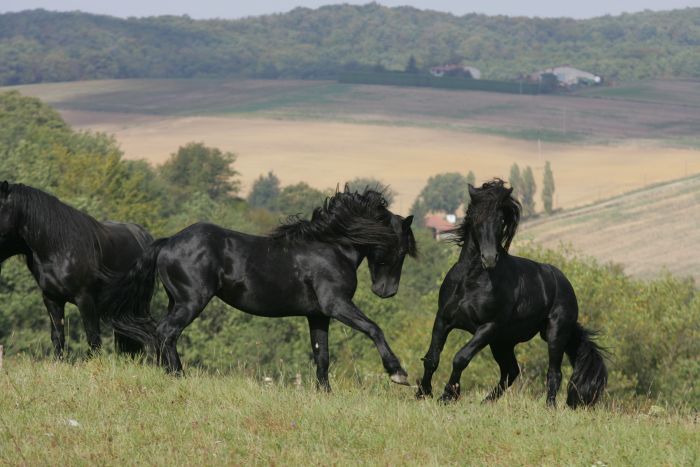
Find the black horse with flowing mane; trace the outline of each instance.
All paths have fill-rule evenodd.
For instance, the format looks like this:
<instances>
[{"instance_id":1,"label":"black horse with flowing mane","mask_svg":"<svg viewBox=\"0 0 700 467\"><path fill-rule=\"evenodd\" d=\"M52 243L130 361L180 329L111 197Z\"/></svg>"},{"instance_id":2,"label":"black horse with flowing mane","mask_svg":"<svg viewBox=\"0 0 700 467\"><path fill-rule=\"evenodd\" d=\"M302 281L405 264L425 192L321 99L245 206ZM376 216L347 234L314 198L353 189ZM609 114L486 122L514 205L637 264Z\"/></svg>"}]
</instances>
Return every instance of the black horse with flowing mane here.
<instances>
[{"instance_id":1,"label":"black horse with flowing mane","mask_svg":"<svg viewBox=\"0 0 700 467\"><path fill-rule=\"evenodd\" d=\"M79 309L91 351L97 350L101 346L100 319L105 319L114 325L117 350L134 354L140 351L149 336L141 331L141 322L113 322L97 308L100 293L107 282L125 272L153 239L147 231L138 225L112 222L101 222L63 203L55 197L35 188L21 184L11 184L5 181L0 183L0 266L7 258L17 255L24 255L29 269L42 292L44 302L49 314L51 325L51 338L56 356L61 358L65 345L64 322L64 307L67 302L75 304Z\"/></svg>"},{"instance_id":2,"label":"black horse with flowing mane","mask_svg":"<svg viewBox=\"0 0 700 467\"><path fill-rule=\"evenodd\" d=\"M389 211L384 197L378 191L351 192L347 187L328 199L314 211L310 221L294 217L267 236L255 236L233 231L209 223L198 223L188 227L171 237L157 240L147 249L128 274L111 285L105 304L115 316L139 316L147 310L153 294L156 275L160 277L169 298L168 312L155 328L156 346L159 359L169 372L183 373L176 345L179 335L202 311L214 296L243 312L266 317L305 316L308 322L319 387L328 389L328 331L330 319L335 319L365 334L375 343L387 372L395 383L408 384L406 372L389 346L380 328L363 314L352 301L357 285L357 269L367 257L374 293L384 299L397 293L405 255L416 256L416 246L411 227L412 217L404 218Z\"/></svg>"},{"instance_id":3,"label":"black horse with flowing mane","mask_svg":"<svg viewBox=\"0 0 700 467\"><path fill-rule=\"evenodd\" d=\"M461 374L476 354L488 345L500 369L500 381L485 400L497 400L520 374L514 351L515 345L532 339L538 332L548 345L549 361L547 376L547 405L554 406L562 378L561 369L563 354L567 355L573 367L573 373L568 386L567 404L571 407L594 404L602 394L607 382L607 372L601 348L592 341L592 332L578 324L578 306L573 287L561 271L553 266L510 255L508 251L520 220L520 204L511 196L512 188L506 188L503 181L496 179L479 188L469 187L471 201L461 226L454 231L457 241L462 247L458 262L450 269L440 289L438 310L434 325L429 349L424 358L424 376L418 383L418 398L432 395L432 377L439 364L439 359L449 332L454 329L468 330L474 336L454 357L451 375L440 401L449 401L459 399Z\"/></svg>"}]
</instances>

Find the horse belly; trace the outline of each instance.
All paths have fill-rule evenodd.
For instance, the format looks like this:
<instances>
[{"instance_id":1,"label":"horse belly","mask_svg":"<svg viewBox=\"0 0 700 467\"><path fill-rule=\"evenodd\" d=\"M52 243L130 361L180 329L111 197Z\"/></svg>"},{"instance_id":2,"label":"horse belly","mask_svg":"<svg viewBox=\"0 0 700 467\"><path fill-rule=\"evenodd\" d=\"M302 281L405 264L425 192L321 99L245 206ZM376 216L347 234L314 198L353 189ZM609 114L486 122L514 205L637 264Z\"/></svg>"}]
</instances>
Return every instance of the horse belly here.
<instances>
[{"instance_id":1,"label":"horse belly","mask_svg":"<svg viewBox=\"0 0 700 467\"><path fill-rule=\"evenodd\" d=\"M318 305L303 293L299 292L305 288L292 289L276 287L272 285L268 287L257 287L251 288L239 287L234 290L221 290L217 295L225 302L231 306L242 311L253 315L267 317L302 316L310 315L318 311Z\"/></svg>"}]
</instances>

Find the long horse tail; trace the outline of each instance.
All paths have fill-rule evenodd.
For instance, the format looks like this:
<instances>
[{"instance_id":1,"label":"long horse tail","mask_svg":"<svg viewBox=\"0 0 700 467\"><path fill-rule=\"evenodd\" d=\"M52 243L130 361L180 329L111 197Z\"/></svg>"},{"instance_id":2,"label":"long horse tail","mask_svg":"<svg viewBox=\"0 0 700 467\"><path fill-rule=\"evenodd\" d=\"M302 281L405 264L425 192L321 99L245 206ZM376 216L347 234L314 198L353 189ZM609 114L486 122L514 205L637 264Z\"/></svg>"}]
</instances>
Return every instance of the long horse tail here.
<instances>
[{"instance_id":1,"label":"long horse tail","mask_svg":"<svg viewBox=\"0 0 700 467\"><path fill-rule=\"evenodd\" d=\"M605 362L605 355L607 351L595 342L596 332L589 330L576 323L573 333L566 350L573 367L573 373L567 387L567 405L572 408L576 408L580 405L591 406L597 402L602 395L607 384L608 374Z\"/></svg>"},{"instance_id":2,"label":"long horse tail","mask_svg":"<svg viewBox=\"0 0 700 467\"><path fill-rule=\"evenodd\" d=\"M155 349L155 320L150 313L150 304L155 288L157 259L160 251L170 238L161 238L150 244L143 252L128 272L109 284L104 290L101 296L100 305L102 316L111 323L115 331L139 342L146 347L150 346Z\"/></svg>"}]
</instances>

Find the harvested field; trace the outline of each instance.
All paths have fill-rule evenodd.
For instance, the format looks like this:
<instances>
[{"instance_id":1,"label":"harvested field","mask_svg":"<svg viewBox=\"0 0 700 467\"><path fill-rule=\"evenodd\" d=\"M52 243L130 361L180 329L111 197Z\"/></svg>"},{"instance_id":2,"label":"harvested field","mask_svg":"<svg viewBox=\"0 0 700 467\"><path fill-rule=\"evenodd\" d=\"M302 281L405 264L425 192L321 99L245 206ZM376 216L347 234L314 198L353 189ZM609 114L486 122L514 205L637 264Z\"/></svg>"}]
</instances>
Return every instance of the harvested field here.
<instances>
[{"instance_id":1,"label":"harvested field","mask_svg":"<svg viewBox=\"0 0 700 467\"><path fill-rule=\"evenodd\" d=\"M693 176L685 179L664 183L624 195L590 206L563 212L556 215L524 223L521 232L521 240L532 239L545 247L556 247L562 244L570 244L577 250L593 256L603 262L610 261L624 265L626 272L641 277L653 277L663 268L676 275L691 276L700 280L700 264L697 251L700 244L700 176Z\"/></svg>"},{"instance_id":2,"label":"harvested field","mask_svg":"<svg viewBox=\"0 0 700 467\"><path fill-rule=\"evenodd\" d=\"M585 204L655 182L682 177L686 174L700 172L700 151L635 144L616 146L582 146L521 141L459 131L426 128L236 117L186 117L168 118L140 115L66 111L63 116L75 127L113 133L129 158L144 158L154 163L161 163L182 144L197 140L238 154L236 166L241 173L244 193L259 175L273 169L284 184L305 181L319 188L333 187L357 176L374 176L391 185L398 193L395 208L405 214L431 174L453 171L466 172L472 169L480 180L497 176L507 178L510 166L515 162L522 166L531 165L539 184L544 161L551 161L557 185L555 200L556 206L568 208Z\"/></svg>"}]
</instances>

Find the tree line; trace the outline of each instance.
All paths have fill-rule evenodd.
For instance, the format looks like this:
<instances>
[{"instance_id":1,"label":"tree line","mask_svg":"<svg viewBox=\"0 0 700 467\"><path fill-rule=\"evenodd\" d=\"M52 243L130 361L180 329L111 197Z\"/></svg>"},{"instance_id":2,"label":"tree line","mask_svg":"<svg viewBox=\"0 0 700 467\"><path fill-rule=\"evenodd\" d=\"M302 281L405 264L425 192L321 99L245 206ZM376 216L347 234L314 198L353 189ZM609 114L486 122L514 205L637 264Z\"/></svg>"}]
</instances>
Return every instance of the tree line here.
<instances>
[{"instance_id":1,"label":"tree line","mask_svg":"<svg viewBox=\"0 0 700 467\"><path fill-rule=\"evenodd\" d=\"M115 78L189 78L196 77L329 78L346 71L403 70L411 57L412 69L426 69L433 65L464 62L480 68L484 79L507 80L552 66L570 64L602 75L608 79L621 80L667 77L700 77L700 58L696 52L700 42L700 7L661 12L644 12L588 19L507 17L472 14L460 16L406 7L388 8L371 2L366 5L332 5L316 9L298 8L288 13L233 20L194 20L186 16L168 16L124 19L76 12L62 13L35 10L0 15L0 84L6 85L55 81Z\"/></svg>"},{"instance_id":2,"label":"tree line","mask_svg":"<svg viewBox=\"0 0 700 467\"><path fill-rule=\"evenodd\" d=\"M289 214L309 215L311 208L320 205L326 193L301 184L283 186L272 172L259 177L246 200L241 195L235 155L194 141L176 149L166 163L156 168L144 162L125 160L116 142L108 135L73 131L55 111L38 100L13 93L0 93L0 180L26 183L60 197L63 201L101 220L111 219L142 224L156 237L168 236L197 221L208 221L243 232L264 235ZM571 279L580 302L580 319L584 324L602 330L601 343L612 350L609 392L622 403L645 403L650 399L700 409L700 295L693 281L664 274L648 282L631 278L618 266L600 263L568 251L550 251L519 244L516 253L557 266ZM308 348L307 321L294 318L268 319L240 313L215 299L179 340L184 360L206 371L228 372L233 371L287 378L299 372L313 378L313 359ZM355 303L383 328L389 342L414 376L422 367L420 360L430 339L440 283L460 252L450 243L433 241L427 229L415 228L421 257L406 262L398 295L386 301L371 294L368 269L361 264ZM9 356L21 353L50 359L49 321L39 292L21 257L4 262L0 276L0 340ZM375 351L363 334L331 324L331 374L363 381L382 371ZM451 184L451 191L425 190L424 196L448 209L464 201L465 182L476 177L457 173L437 175L427 186ZM548 365L546 346L532 345L518 350L524 382L540 388ZM86 356L87 348L77 309L69 305L66 316L68 360ZM499 370L486 354L473 360L464 390L491 385ZM454 354L469 337L455 332L446 345L445 354ZM167 307L167 296L159 289L152 305L153 313L160 317ZM351 181L358 189L382 183L371 178ZM451 365L445 361L436 378L444 380ZM105 338L104 351L109 351L109 338ZM292 200L305 200L296 206Z\"/></svg>"}]
</instances>

